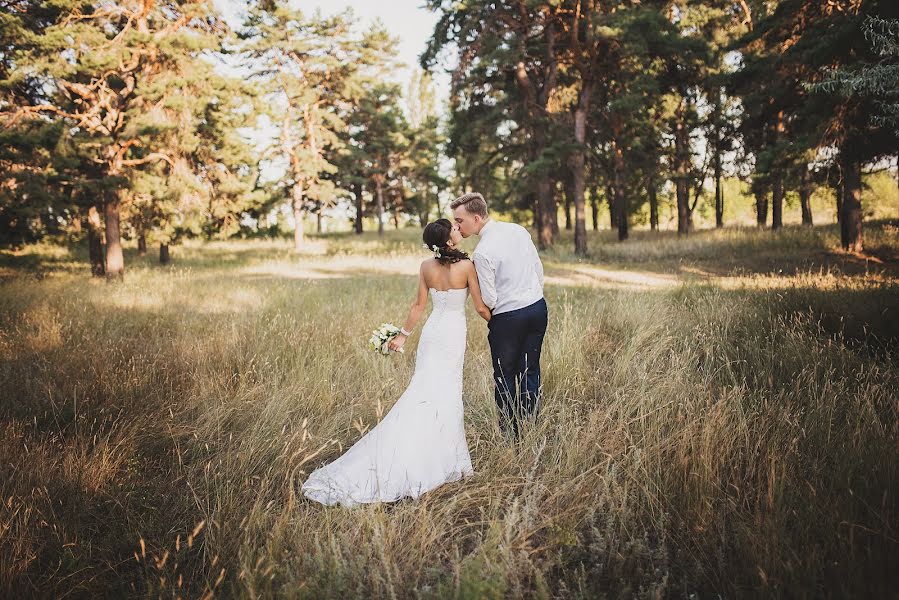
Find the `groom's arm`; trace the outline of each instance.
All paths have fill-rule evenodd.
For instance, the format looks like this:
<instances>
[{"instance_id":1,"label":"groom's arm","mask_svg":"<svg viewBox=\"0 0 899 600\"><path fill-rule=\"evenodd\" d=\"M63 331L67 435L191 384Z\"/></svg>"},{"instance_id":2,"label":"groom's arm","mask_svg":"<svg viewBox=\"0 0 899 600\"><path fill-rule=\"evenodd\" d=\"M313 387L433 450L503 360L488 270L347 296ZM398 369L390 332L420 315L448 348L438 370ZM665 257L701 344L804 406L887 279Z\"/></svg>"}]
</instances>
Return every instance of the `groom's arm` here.
<instances>
[{"instance_id":1,"label":"groom's arm","mask_svg":"<svg viewBox=\"0 0 899 600\"><path fill-rule=\"evenodd\" d=\"M482 254L475 252L472 258L477 274L482 299L485 305L492 310L495 308L497 297L495 279L495 269L489 258Z\"/></svg>"},{"instance_id":2,"label":"groom's arm","mask_svg":"<svg viewBox=\"0 0 899 600\"><path fill-rule=\"evenodd\" d=\"M482 297L476 268L473 263L466 263L466 267L468 280L468 285L475 308L477 312L485 321L489 322L492 317L491 309L485 304Z\"/></svg>"}]
</instances>

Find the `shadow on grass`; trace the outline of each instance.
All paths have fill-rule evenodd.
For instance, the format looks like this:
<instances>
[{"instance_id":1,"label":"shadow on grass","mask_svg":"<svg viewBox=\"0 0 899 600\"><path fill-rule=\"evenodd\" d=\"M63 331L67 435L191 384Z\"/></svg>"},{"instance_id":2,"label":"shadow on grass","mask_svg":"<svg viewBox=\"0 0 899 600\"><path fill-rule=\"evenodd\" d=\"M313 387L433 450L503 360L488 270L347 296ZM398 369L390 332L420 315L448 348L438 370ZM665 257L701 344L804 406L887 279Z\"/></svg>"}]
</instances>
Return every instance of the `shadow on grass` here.
<instances>
[{"instance_id":1,"label":"shadow on grass","mask_svg":"<svg viewBox=\"0 0 899 600\"><path fill-rule=\"evenodd\" d=\"M0 375L0 388L17 391L0 404L0 493L5 505L0 507L4 531L0 539L0 595L7 597L129 597L153 595L153 559L168 551L171 536L179 532L183 539L196 524L196 497L184 484L179 465L190 458L178 445L183 442L189 418L179 409L180 426L166 409L191 389L190 366L178 360L150 360L166 353L165 344L149 348L140 333L165 322L170 312L86 305L63 327L61 344L30 345L27 332L16 331L14 353L4 357ZM183 573L197 573L185 581L184 593L198 597L206 590L202 574L203 546L198 543L192 550L183 545L178 557ZM109 343L84 350L72 350L70 343L93 326L98 330L87 339ZM23 305L14 320L19 323L45 299L35 297L33 305ZM140 365L141 377L132 378L130 365ZM129 324L127 331L109 326L109 322Z\"/></svg>"},{"instance_id":2,"label":"shadow on grass","mask_svg":"<svg viewBox=\"0 0 899 600\"><path fill-rule=\"evenodd\" d=\"M110 351L75 358L65 344L42 349L11 346L14 355L0 370L4 389L22 389L14 378L24 375L35 381L28 394L19 396L16 405L0 410L0 422L7 432L5 453L15 458L16 471L0 483L4 497L32 503L31 507L46 523L28 521L18 534L33 547L34 559L13 583L36 596L78 593L121 596L135 593L128 585L144 586L146 573L133 556L139 534L156 548L164 548L176 532L192 528L198 516L195 499L187 490L176 465L183 459L167 426L166 402L174 402L189 390L191 370L178 355L166 357L166 337L152 349L144 348L144 337L186 320L198 328L188 333L203 336L203 330L222 326L221 313L212 314L201 302L217 279L224 294L234 282L245 281L260 284L258 318L264 318L270 296L268 286L286 287L300 299L309 282L277 274L196 273L186 278L176 297L159 297L159 303L124 308L102 295L88 312L74 313L76 327L95 327L103 333L92 339L109 345ZM899 341L899 308L895 286L872 289L819 289L811 285L773 293L766 290L723 290L710 284L630 290L549 285L547 289L552 319L564 311L566 302L588 305L648 296L654 302L676 307L678 333L691 346L701 343L700 335L715 330L709 326L733 311L742 311L741 327L762 343L779 322L802 316L808 332L857 345L881 369L876 357ZM94 456L102 438L113 430L91 425L122 409L143 429L121 471L96 490L72 470L81 458ZM344 297L362 288L384 304L405 304L393 294L399 286L396 275L351 276L341 271L338 278L316 282L327 290L317 298ZM84 388L90 389L108 373L131 374L135 365L152 372L143 376L147 387L132 389L125 395L100 386L84 397ZM748 389L791 390L795 384L788 364L767 379L768 372L753 378L752 365L744 368ZM178 415L186 448L196 450L195 461L207 456L188 436L189 420L183 412ZM47 299L36 294L16 309L25 315ZM80 382L82 399L80 411L68 402ZM233 578L239 557L221 556ZM237 315L249 307L225 302L222 306ZM195 557L183 567L188 574L202 560ZM195 569L191 583L202 586L201 569ZM758 352L775 354L776 348L771 341ZM578 330L610 325L590 321ZM738 360L742 351L737 339L732 350ZM586 553L585 562L601 559L601 555ZM807 359L796 355L794 364L802 366ZM732 334L717 330L724 342ZM726 357L712 356L709 360L723 362ZM872 495L864 498L876 503L880 499ZM151 349L160 353L151 361ZM708 310L713 304L725 310ZM360 315L371 308L362 305ZM60 456L69 451L74 458Z\"/></svg>"}]
</instances>

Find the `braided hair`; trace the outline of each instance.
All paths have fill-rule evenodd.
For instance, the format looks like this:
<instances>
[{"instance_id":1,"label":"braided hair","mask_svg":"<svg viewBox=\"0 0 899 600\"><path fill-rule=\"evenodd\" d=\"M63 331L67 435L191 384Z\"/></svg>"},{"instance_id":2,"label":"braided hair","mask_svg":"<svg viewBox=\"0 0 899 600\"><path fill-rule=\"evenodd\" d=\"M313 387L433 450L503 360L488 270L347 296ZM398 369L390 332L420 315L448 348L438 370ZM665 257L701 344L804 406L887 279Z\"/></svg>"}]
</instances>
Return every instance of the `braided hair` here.
<instances>
[{"instance_id":1,"label":"braided hair","mask_svg":"<svg viewBox=\"0 0 899 600\"><path fill-rule=\"evenodd\" d=\"M449 265L469 258L468 254L455 248L447 246L452 229L452 223L448 219L442 218L428 224L423 231L423 241L426 247L434 252L436 260L442 265Z\"/></svg>"}]
</instances>

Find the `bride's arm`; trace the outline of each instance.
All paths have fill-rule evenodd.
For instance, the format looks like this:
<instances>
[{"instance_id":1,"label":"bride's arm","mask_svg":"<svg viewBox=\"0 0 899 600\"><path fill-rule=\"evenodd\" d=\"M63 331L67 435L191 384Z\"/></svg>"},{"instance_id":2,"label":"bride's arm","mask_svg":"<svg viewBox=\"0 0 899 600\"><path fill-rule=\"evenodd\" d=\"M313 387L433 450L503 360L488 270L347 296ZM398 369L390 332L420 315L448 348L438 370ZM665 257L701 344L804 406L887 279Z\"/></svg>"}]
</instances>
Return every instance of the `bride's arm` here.
<instances>
[{"instance_id":1,"label":"bride's arm","mask_svg":"<svg viewBox=\"0 0 899 600\"><path fill-rule=\"evenodd\" d=\"M407 331L411 332L419 320L423 312L427 305L428 295L428 288L425 282L423 273L424 267L423 263L419 273L419 283L416 297L411 306L406 320L402 328ZM395 351L399 350L404 344L407 338L405 334L400 333L391 340L388 344L388 348Z\"/></svg>"},{"instance_id":2,"label":"bride's arm","mask_svg":"<svg viewBox=\"0 0 899 600\"><path fill-rule=\"evenodd\" d=\"M476 312L484 319L489 322L492 316L491 310L484 302L481 294L479 282L476 269L473 262L469 262L468 277L468 284Z\"/></svg>"}]
</instances>

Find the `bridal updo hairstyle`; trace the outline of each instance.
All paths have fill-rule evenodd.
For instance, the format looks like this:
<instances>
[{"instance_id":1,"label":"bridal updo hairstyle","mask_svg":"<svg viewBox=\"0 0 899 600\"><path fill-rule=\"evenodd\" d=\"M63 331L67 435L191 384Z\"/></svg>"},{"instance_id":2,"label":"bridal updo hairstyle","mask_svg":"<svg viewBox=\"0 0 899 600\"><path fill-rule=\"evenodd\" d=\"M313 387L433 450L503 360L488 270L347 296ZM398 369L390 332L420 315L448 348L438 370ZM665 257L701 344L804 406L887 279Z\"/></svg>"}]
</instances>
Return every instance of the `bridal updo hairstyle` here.
<instances>
[{"instance_id":1,"label":"bridal updo hairstyle","mask_svg":"<svg viewBox=\"0 0 899 600\"><path fill-rule=\"evenodd\" d=\"M438 248L439 256L435 253L436 260L442 265L449 265L469 258L468 254L458 249L449 247L447 244L450 238L450 234L452 230L452 224L448 219L442 218L428 224L423 231L423 243L430 249L435 246Z\"/></svg>"}]
</instances>

